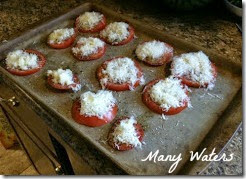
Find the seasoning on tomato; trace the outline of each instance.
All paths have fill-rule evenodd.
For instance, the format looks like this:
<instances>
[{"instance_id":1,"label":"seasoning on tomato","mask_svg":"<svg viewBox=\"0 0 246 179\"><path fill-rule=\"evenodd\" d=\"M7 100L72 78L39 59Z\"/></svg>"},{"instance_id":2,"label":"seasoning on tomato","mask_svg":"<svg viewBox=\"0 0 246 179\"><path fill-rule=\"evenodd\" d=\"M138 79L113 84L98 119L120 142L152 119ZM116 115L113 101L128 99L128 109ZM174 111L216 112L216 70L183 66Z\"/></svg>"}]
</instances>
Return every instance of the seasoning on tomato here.
<instances>
[{"instance_id":1,"label":"seasoning on tomato","mask_svg":"<svg viewBox=\"0 0 246 179\"><path fill-rule=\"evenodd\" d=\"M90 91L84 92L86 93L81 94L80 99L78 99L73 103L72 112L72 116L74 120L78 123L88 126L93 127L101 126L106 124L112 121L115 117L117 113L118 109L118 107L116 103L116 99L113 96L112 92L104 90L100 90L96 93Z\"/></svg>"},{"instance_id":2,"label":"seasoning on tomato","mask_svg":"<svg viewBox=\"0 0 246 179\"><path fill-rule=\"evenodd\" d=\"M27 50L16 50L9 53L8 54L5 60L6 67L6 70L15 75L21 76L25 76L33 74L37 72L45 65L46 61L46 60L43 54L38 51L30 49L25 49Z\"/></svg>"},{"instance_id":3,"label":"seasoning on tomato","mask_svg":"<svg viewBox=\"0 0 246 179\"><path fill-rule=\"evenodd\" d=\"M139 64L131 59L127 57L116 57L106 61L98 68L97 72L97 76L103 89L105 88L110 90L117 91L133 90L139 85L144 83L143 73Z\"/></svg>"},{"instance_id":4,"label":"seasoning on tomato","mask_svg":"<svg viewBox=\"0 0 246 179\"><path fill-rule=\"evenodd\" d=\"M48 78L47 79L48 84L52 87L59 90L64 90L64 91L68 90L72 90L75 92L80 90L81 88L81 84L80 84L78 76L74 74L73 73L70 69L66 69L64 70L60 68L61 69L53 70L48 70L47 73Z\"/></svg>"},{"instance_id":5,"label":"seasoning on tomato","mask_svg":"<svg viewBox=\"0 0 246 179\"><path fill-rule=\"evenodd\" d=\"M150 82L146 85L143 92L142 99L144 103L148 108L156 113L160 114L169 115L173 115L179 113L183 110L188 106L190 105L190 100L188 96L188 88L182 84L181 85L181 80L180 80L171 76L165 79L157 79Z\"/></svg>"},{"instance_id":6,"label":"seasoning on tomato","mask_svg":"<svg viewBox=\"0 0 246 179\"><path fill-rule=\"evenodd\" d=\"M141 125L136 121L135 117L131 116L132 117L125 117L117 120L113 125L108 135L108 142L111 147L117 150L122 151L130 150L134 148L134 147L138 147L141 148L142 146L143 139L144 135L144 131Z\"/></svg>"},{"instance_id":7,"label":"seasoning on tomato","mask_svg":"<svg viewBox=\"0 0 246 179\"><path fill-rule=\"evenodd\" d=\"M79 32L86 33L91 33L98 32L105 28L106 24L106 19L104 15L98 12L85 12L85 13L76 18L75 24L76 30L77 28Z\"/></svg>"},{"instance_id":8,"label":"seasoning on tomato","mask_svg":"<svg viewBox=\"0 0 246 179\"><path fill-rule=\"evenodd\" d=\"M84 61L95 60L100 58L105 54L106 50L106 45L103 41L98 38L90 37L81 37L75 46L75 47L72 48L72 52L75 58L79 60Z\"/></svg>"},{"instance_id":9,"label":"seasoning on tomato","mask_svg":"<svg viewBox=\"0 0 246 179\"><path fill-rule=\"evenodd\" d=\"M179 56L173 58L173 61L171 65L171 69L172 75L173 75L181 79L183 84L184 83L188 86L197 88L202 87L212 90L214 88L217 75L217 70L215 66L212 62L210 62L209 58L206 54L201 51L198 52L195 52L183 54Z\"/></svg>"},{"instance_id":10,"label":"seasoning on tomato","mask_svg":"<svg viewBox=\"0 0 246 179\"><path fill-rule=\"evenodd\" d=\"M171 60L173 56L173 47L172 47L168 44L167 43L155 40L150 41L146 42L145 42L138 45L135 54L136 52L137 57L139 60L144 62L149 65L154 66L158 66L163 65L171 61Z\"/></svg>"},{"instance_id":11,"label":"seasoning on tomato","mask_svg":"<svg viewBox=\"0 0 246 179\"><path fill-rule=\"evenodd\" d=\"M64 28L62 29L57 29L52 32L49 36L47 42L50 47L57 49L63 49L68 47L72 45L76 38L76 32L74 28Z\"/></svg>"},{"instance_id":12,"label":"seasoning on tomato","mask_svg":"<svg viewBox=\"0 0 246 179\"><path fill-rule=\"evenodd\" d=\"M100 32L100 36L106 43L117 46L119 45L123 45L129 43L134 37L134 28L128 24L124 22L113 22L106 26L105 29Z\"/></svg>"}]
</instances>

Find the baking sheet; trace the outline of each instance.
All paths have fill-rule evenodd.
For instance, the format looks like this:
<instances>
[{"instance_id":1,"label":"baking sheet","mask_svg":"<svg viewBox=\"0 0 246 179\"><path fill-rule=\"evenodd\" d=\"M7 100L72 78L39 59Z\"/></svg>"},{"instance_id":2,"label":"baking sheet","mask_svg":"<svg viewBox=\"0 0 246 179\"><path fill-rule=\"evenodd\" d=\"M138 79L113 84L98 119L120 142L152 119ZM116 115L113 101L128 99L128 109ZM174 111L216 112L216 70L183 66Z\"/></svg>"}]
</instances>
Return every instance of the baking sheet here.
<instances>
[{"instance_id":1,"label":"baking sheet","mask_svg":"<svg viewBox=\"0 0 246 179\"><path fill-rule=\"evenodd\" d=\"M180 39L170 36L167 34L146 26L137 21L128 18L121 14L117 14L111 10L97 5L85 4L62 16L28 32L17 40L11 42L0 48L2 60L8 52L15 49L30 48L36 49L43 53L47 59L47 63L41 71L35 74L25 77L9 76L18 84L41 103L57 114L61 120L64 120L84 137L90 141L100 150L111 159L119 166L129 174L138 175L166 175L173 162L159 162L149 161L143 162L140 160L147 157L149 153L158 150L161 155L175 155L182 154L182 160L173 174L177 173L185 163L189 157L190 151L196 149L230 103L241 86L241 67L235 65L227 59L203 48L187 43ZM113 94L117 98L119 109L117 116L134 115L137 119L145 128L145 134L144 141L147 145L143 145L142 149L134 149L130 151L122 152L115 151L108 146L106 142L108 132L111 126L111 124L95 128L90 128L76 123L72 120L71 111L73 100L80 96L81 93L88 90L96 91L101 89L98 81L96 78L96 69L107 59L117 56L127 56L135 59L134 52L138 44L144 41L153 39L157 39L162 40L173 45L176 55L186 52L202 50L210 56L211 60L216 64L219 72L215 88L211 91L207 91L203 89L193 89L190 95L193 108L187 109L179 114L172 116L167 116L165 121L161 116L150 111L141 101L141 94L143 86L138 87L135 91L118 92ZM51 49L46 44L47 36L55 29L63 27L73 27L74 19L80 14L91 9L105 13L108 23L121 20L130 22L136 30L136 38L129 44L122 46L113 46L107 45L107 51L104 57L98 60L87 62L76 61L71 53L71 48L60 50ZM75 93L62 93L55 91L48 86L46 82L46 74L47 70L61 68L70 68L73 72L78 73L82 86L81 92ZM140 63L143 70L146 83L156 78L162 78L169 75L169 66L154 67L150 67ZM80 34L76 41L82 36L88 36L89 34ZM91 34L97 36L99 34Z\"/></svg>"}]
</instances>

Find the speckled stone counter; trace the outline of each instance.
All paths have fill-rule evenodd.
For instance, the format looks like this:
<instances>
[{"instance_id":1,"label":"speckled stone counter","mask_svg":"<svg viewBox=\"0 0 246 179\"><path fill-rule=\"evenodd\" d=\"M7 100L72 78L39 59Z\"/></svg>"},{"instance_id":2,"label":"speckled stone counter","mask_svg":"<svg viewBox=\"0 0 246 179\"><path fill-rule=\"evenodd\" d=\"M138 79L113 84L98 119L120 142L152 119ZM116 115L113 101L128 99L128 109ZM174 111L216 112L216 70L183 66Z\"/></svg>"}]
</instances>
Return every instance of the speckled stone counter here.
<instances>
[{"instance_id":1,"label":"speckled stone counter","mask_svg":"<svg viewBox=\"0 0 246 179\"><path fill-rule=\"evenodd\" d=\"M236 63L241 64L242 39L241 34L234 23L237 19L233 17L221 8L221 9L217 11L212 8L194 12L175 12L161 8L160 2L152 1L149 3L145 1L135 0L130 1L116 0L94 0L94 2L105 5L121 13L123 13L140 20L149 25L196 44L215 51L235 61ZM35 24L36 25L63 12L75 7L86 1L74 0L55 0L51 1L45 0L34 1L30 0L26 0L20 1L16 0L0 1L0 42L3 43L15 37L20 33L30 28ZM214 162L202 173L205 175L242 175L242 129L240 129L225 150L226 154L234 153L235 157L231 162Z\"/></svg>"}]
</instances>

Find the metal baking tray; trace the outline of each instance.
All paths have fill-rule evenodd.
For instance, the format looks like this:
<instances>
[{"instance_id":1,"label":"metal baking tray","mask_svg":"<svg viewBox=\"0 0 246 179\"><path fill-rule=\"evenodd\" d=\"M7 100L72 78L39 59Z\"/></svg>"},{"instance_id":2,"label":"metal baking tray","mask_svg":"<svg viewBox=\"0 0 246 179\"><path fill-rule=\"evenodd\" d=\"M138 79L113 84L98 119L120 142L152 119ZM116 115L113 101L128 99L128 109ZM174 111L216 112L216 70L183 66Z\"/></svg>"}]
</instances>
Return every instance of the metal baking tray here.
<instances>
[{"instance_id":1,"label":"metal baking tray","mask_svg":"<svg viewBox=\"0 0 246 179\"><path fill-rule=\"evenodd\" d=\"M140 160L147 157L149 153L159 150L159 154L165 155L175 155L182 154L182 159L176 169L172 174L195 174L203 169L207 163L203 162L189 162L190 151L196 151L202 146L208 148L208 152L215 146L218 152L220 151L235 131L238 124L240 123L242 115L240 110L233 110L241 107L241 97L235 98L236 93L240 96L241 83L241 67L223 56L218 55L217 53L195 45L161 31L148 26L140 21L137 21L122 14L119 14L108 8L94 4L86 3L58 17L28 31L17 38L5 44L0 47L0 58L3 62L7 53L15 49L20 49L29 48L36 49L44 54L47 58L47 62L44 68L39 72L30 76L22 77L11 75L1 66L0 71L34 98L38 103L44 107L50 112L56 115L58 119L64 121L84 138L90 141L96 148L102 152L127 173L134 175L169 175L168 171L173 162L170 161L162 162L147 161L143 162ZM97 91L101 88L96 77L96 70L104 60L117 56L127 56L135 59L135 50L137 45L142 42L151 39L158 39L171 44L174 48L175 55L187 52L192 52L201 50L205 52L216 65L218 68L218 76L215 87L211 92L204 89L193 89L190 95L193 108L187 109L179 114L172 116L168 116L165 121L161 116L150 111L141 101L141 97L143 86L137 87L136 91L115 92L112 94L117 98L119 109L117 116L135 115L137 119L145 128L145 135L144 140L146 144L140 149L134 149L130 151L121 152L113 150L106 142L108 132L112 124L108 124L101 127L92 128L77 124L71 117L71 109L73 101L83 92L88 90ZM107 17L107 23L114 21L127 21L135 28L136 34L136 38L128 44L121 46L113 46L107 45L107 50L105 55L101 59L92 61L79 61L74 58L71 53L71 47L63 50L56 50L49 47L46 43L48 35L55 29L63 27L73 27L75 18L81 13L92 10L96 11L100 11ZM75 93L60 93L53 90L46 84L46 74L47 70L61 68L69 68L74 72L78 74L82 84L82 91ZM146 83L156 78L163 78L169 75L169 65L158 67L150 67L140 63L143 70ZM217 133L220 126L225 126L228 121L232 125L226 134ZM80 34L76 40L80 37L89 35L98 36L98 34ZM207 136L212 136L212 140L205 138ZM215 142L213 141L219 141L222 146Z\"/></svg>"}]
</instances>

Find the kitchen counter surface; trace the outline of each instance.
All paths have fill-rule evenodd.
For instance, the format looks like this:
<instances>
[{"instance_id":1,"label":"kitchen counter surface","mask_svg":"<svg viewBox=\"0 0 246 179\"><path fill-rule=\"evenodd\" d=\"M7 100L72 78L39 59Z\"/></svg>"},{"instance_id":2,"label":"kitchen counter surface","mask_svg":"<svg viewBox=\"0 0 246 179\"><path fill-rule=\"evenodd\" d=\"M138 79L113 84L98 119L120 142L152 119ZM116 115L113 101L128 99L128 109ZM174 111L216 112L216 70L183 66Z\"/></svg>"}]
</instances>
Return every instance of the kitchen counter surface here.
<instances>
[{"instance_id":1,"label":"kitchen counter surface","mask_svg":"<svg viewBox=\"0 0 246 179\"><path fill-rule=\"evenodd\" d=\"M174 12L158 8L161 4L154 5L154 3L149 4L145 1L133 0L131 1L113 0L94 0L94 2L105 5L117 11L128 15L134 18L145 22L154 27L209 49L211 49L231 59L238 64L242 64L242 37L235 24L236 18L231 16L225 11L221 10L217 11L213 9L199 11L192 13L188 13ZM26 0L21 2L17 0L0 1L0 43L4 43L9 40L15 37L20 33L28 29L34 25L43 22L52 17L77 6L86 1L74 0L67 1L65 0L52 0L54 1L42 0L38 1ZM221 161L212 163L202 174L205 175L242 175L242 129L240 129L226 148L225 151L226 154L234 153L234 159L229 162L225 162ZM209 10L209 14L203 12ZM142 1L142 5L138 4Z\"/></svg>"}]
</instances>

